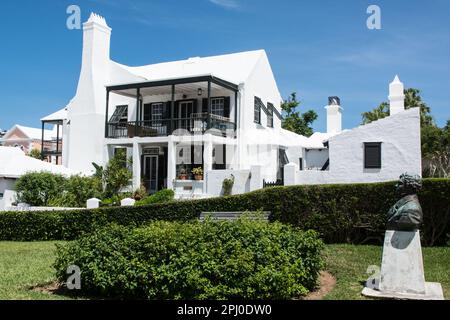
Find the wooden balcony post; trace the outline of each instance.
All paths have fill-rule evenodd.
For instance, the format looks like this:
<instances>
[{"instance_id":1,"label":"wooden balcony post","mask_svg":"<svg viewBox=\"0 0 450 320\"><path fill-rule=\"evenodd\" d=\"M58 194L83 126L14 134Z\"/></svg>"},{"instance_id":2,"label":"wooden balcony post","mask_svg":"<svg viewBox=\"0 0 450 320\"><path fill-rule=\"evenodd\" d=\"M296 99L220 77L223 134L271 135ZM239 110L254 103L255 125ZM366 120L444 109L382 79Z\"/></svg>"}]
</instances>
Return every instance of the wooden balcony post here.
<instances>
[{"instance_id":1,"label":"wooden balcony post","mask_svg":"<svg viewBox=\"0 0 450 320\"><path fill-rule=\"evenodd\" d=\"M136 112L135 127L135 132L134 136L136 137L138 134L138 130L139 114L140 96L140 88L137 88L136 91L136 109L135 114Z\"/></svg>"},{"instance_id":2,"label":"wooden balcony post","mask_svg":"<svg viewBox=\"0 0 450 320\"><path fill-rule=\"evenodd\" d=\"M45 123L46 122L42 121L42 125L41 140L41 160L44 160L44 135Z\"/></svg>"},{"instance_id":3,"label":"wooden balcony post","mask_svg":"<svg viewBox=\"0 0 450 320\"><path fill-rule=\"evenodd\" d=\"M105 123L105 138L108 138L109 136L109 129L108 120L109 102L109 98L110 92L107 88L106 97L106 106Z\"/></svg>"},{"instance_id":4,"label":"wooden balcony post","mask_svg":"<svg viewBox=\"0 0 450 320\"><path fill-rule=\"evenodd\" d=\"M174 107L175 109L175 86L176 85L172 84L171 89L171 94L170 119L170 123L169 134L170 136L173 132L173 131L175 128L174 120L173 120L175 112Z\"/></svg>"},{"instance_id":5,"label":"wooden balcony post","mask_svg":"<svg viewBox=\"0 0 450 320\"><path fill-rule=\"evenodd\" d=\"M210 129L211 127L211 80L208 81L207 98L207 113L208 111L207 118L207 129Z\"/></svg>"}]
</instances>

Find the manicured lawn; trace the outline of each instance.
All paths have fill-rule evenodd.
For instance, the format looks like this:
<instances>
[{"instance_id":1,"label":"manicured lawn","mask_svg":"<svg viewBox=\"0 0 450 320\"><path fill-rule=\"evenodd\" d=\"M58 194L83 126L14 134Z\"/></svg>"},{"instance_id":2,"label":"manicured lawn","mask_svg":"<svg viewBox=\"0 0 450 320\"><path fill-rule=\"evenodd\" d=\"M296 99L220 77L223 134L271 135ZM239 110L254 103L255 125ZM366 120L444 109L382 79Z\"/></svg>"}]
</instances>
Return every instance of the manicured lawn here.
<instances>
[{"instance_id":1,"label":"manicured lawn","mask_svg":"<svg viewBox=\"0 0 450 320\"><path fill-rule=\"evenodd\" d=\"M30 299L64 299L64 297L37 292L29 289L28 287L50 283L54 280L54 272L52 266L54 260L55 246L56 242L0 242L0 300L13 299L19 299L23 300Z\"/></svg>"},{"instance_id":2,"label":"manicured lawn","mask_svg":"<svg viewBox=\"0 0 450 320\"><path fill-rule=\"evenodd\" d=\"M327 299L340 300L361 299L365 298L360 294L364 283L370 275L365 273L369 265L374 265L381 266L381 261L382 247L376 246L333 245L328 245L325 251L327 267L325 268L334 275L337 281L334 290L324 297ZM450 247L436 247L432 248L423 248L425 275L426 281L435 282L440 282L443 288L445 298L450 300Z\"/></svg>"},{"instance_id":3,"label":"manicured lawn","mask_svg":"<svg viewBox=\"0 0 450 320\"><path fill-rule=\"evenodd\" d=\"M32 286L48 284L54 281L54 272L52 266L54 260L55 242L0 242L0 299L68 299L68 297L37 292L29 289ZM324 299L364 299L360 294L364 283L368 277L366 270L369 265L381 265L381 247L375 246L327 245L325 252L327 268L337 279L336 287ZM446 299L450 299L450 247L442 247L438 248L423 248L426 281L441 282Z\"/></svg>"}]
</instances>

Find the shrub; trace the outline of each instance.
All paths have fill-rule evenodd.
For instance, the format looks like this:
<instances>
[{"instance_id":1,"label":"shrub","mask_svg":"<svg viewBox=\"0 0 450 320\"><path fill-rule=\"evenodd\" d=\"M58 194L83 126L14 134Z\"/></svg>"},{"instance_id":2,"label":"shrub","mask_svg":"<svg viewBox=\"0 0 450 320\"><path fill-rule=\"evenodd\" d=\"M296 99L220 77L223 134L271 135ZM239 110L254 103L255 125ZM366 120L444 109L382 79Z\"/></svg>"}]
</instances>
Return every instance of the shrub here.
<instances>
[{"instance_id":1,"label":"shrub","mask_svg":"<svg viewBox=\"0 0 450 320\"><path fill-rule=\"evenodd\" d=\"M82 285L80 294L118 298L169 299L282 299L297 298L304 295L314 288L322 265L320 253L323 245L314 231L302 232L286 225L241 219L236 222L215 222L207 221L203 223L156 222L139 229L111 226L59 247L55 266L59 280L64 282L67 278L66 270L69 265L78 265L82 272Z\"/></svg>"},{"instance_id":2,"label":"shrub","mask_svg":"<svg viewBox=\"0 0 450 320\"><path fill-rule=\"evenodd\" d=\"M132 163L130 159L127 159L126 149L119 149L115 155L109 162L105 169L101 171L103 176L103 182L105 186L104 192L106 197L110 197L116 195L124 188L128 186L132 177L132 173L130 169ZM100 170L96 168L96 174L99 174Z\"/></svg>"},{"instance_id":3,"label":"shrub","mask_svg":"<svg viewBox=\"0 0 450 320\"><path fill-rule=\"evenodd\" d=\"M163 203L171 201L174 199L174 191L170 189L163 189L150 196L147 197L135 203L136 206L142 206L159 203Z\"/></svg>"},{"instance_id":4,"label":"shrub","mask_svg":"<svg viewBox=\"0 0 450 320\"><path fill-rule=\"evenodd\" d=\"M225 178L222 183L223 193L224 196L228 196L232 194L232 189L234 185L235 178L232 174L230 178Z\"/></svg>"},{"instance_id":5,"label":"shrub","mask_svg":"<svg viewBox=\"0 0 450 320\"><path fill-rule=\"evenodd\" d=\"M186 221L198 218L201 212L226 211L253 211L258 210L271 211L271 221L278 221L296 226L302 229L315 229L327 243L382 243L384 235L387 210L398 200L395 191L395 182L382 183L315 186L296 186L268 188L245 194L227 197L182 201L174 201L146 206L103 208L91 210L29 213L11 212L0 213L0 240L15 240L19 241L38 240L71 240L83 233L93 231L96 227L112 222L122 225L138 226L153 220ZM418 195L424 212L424 221L421 231L423 244L428 246L446 244L446 234L450 234L450 179L424 179L422 189Z\"/></svg>"},{"instance_id":6,"label":"shrub","mask_svg":"<svg viewBox=\"0 0 450 320\"><path fill-rule=\"evenodd\" d=\"M20 177L17 181L15 187L17 194L17 201L26 203L32 206L47 206L50 199L56 197L64 190L63 186L65 178L61 175L57 175L47 172L30 172Z\"/></svg>"},{"instance_id":7,"label":"shrub","mask_svg":"<svg viewBox=\"0 0 450 320\"><path fill-rule=\"evenodd\" d=\"M91 198L100 198L102 193L102 187L101 180L94 177L85 177L77 175L65 179L62 187L63 191L56 196L51 198L49 202L49 206L64 207L86 207L86 201Z\"/></svg>"}]
</instances>

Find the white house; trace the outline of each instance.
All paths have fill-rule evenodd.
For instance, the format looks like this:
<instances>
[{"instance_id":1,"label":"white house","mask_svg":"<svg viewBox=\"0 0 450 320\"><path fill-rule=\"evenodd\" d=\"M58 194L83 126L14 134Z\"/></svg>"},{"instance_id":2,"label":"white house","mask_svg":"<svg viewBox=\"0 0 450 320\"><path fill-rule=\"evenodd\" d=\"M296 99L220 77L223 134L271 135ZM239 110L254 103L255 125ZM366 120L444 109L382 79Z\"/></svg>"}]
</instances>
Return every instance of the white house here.
<instances>
[{"instance_id":1,"label":"white house","mask_svg":"<svg viewBox=\"0 0 450 320\"><path fill-rule=\"evenodd\" d=\"M401 94L395 95L402 85L395 82L391 87L391 101L395 101L395 115L370 125L349 131L341 131L341 109L338 97L331 98L327 107L328 132L315 134L309 138L297 135L281 128L281 97L265 51L260 50L208 57L194 57L183 60L137 67L129 67L110 60L110 42L111 30L104 18L92 13L89 20L83 24L83 47L81 71L76 94L67 107L44 119L62 124L62 156L64 165L75 171L93 172L92 162L105 165L118 148L126 149L133 162L133 188L137 188L143 183L150 193L165 188L174 188L178 197L211 196L221 194L222 180L233 175L235 179L234 194L264 187L262 181L293 183L380 181L395 179L404 171L420 174L420 134L418 110L403 111ZM192 169L201 167L204 175L195 179ZM381 164L376 161L381 153Z\"/></svg>"}]
</instances>

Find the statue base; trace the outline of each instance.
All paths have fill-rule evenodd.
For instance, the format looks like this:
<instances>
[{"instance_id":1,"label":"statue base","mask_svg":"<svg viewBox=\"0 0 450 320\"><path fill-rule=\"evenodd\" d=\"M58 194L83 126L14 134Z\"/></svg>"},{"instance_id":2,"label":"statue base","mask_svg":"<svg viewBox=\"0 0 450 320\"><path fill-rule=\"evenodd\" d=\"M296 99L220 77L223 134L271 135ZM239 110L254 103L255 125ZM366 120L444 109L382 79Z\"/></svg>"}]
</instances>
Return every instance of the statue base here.
<instances>
[{"instance_id":1,"label":"statue base","mask_svg":"<svg viewBox=\"0 0 450 320\"><path fill-rule=\"evenodd\" d=\"M381 272L378 285L373 288L365 287L362 294L366 296L378 298L408 299L427 300L444 300L441 284L437 283L425 283L422 254L419 231L399 231L387 230L385 236L383 252Z\"/></svg>"}]
</instances>

